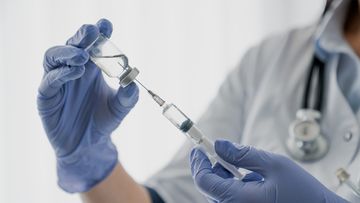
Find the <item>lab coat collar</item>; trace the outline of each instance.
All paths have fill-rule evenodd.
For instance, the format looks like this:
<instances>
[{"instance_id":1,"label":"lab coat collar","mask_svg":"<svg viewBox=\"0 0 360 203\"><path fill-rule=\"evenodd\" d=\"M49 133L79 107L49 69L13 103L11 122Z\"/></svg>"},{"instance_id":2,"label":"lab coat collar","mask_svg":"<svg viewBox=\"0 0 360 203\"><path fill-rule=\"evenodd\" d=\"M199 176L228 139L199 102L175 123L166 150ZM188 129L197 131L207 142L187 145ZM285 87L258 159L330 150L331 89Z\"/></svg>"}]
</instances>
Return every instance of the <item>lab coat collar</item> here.
<instances>
[{"instance_id":1,"label":"lab coat collar","mask_svg":"<svg viewBox=\"0 0 360 203\"><path fill-rule=\"evenodd\" d=\"M344 38L343 33L343 28L347 15L347 11L351 0L334 0L331 6L321 21L315 34L315 51L318 57L323 60L327 60L331 54L341 53L345 53L353 55L353 51L347 42Z\"/></svg>"}]
</instances>

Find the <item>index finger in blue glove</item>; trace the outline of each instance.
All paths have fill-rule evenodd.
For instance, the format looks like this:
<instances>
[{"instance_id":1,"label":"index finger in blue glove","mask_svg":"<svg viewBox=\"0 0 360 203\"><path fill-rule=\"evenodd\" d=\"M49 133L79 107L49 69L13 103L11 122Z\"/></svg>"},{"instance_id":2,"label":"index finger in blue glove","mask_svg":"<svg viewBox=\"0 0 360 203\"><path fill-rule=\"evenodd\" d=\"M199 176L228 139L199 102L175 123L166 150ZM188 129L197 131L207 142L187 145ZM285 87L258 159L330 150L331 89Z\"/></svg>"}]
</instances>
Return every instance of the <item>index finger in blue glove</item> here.
<instances>
[{"instance_id":1,"label":"index finger in blue glove","mask_svg":"<svg viewBox=\"0 0 360 203\"><path fill-rule=\"evenodd\" d=\"M213 172L219 176L225 179L228 178L234 178L233 174L231 173L226 169L219 163L216 163L213 167Z\"/></svg>"},{"instance_id":2,"label":"index finger in blue glove","mask_svg":"<svg viewBox=\"0 0 360 203\"><path fill-rule=\"evenodd\" d=\"M68 45L74 46L79 48L84 49L86 48L94 42L98 37L100 33L99 29L97 26L89 24L84 24L86 25L82 25L79 29L75 34L75 35L70 38L66 43Z\"/></svg>"},{"instance_id":3,"label":"index finger in blue glove","mask_svg":"<svg viewBox=\"0 0 360 203\"><path fill-rule=\"evenodd\" d=\"M112 24L109 20L105 19L100 19L96 24L96 25L98 28L100 32L101 33L107 37L108 38L110 38L113 30Z\"/></svg>"},{"instance_id":4,"label":"index finger in blue glove","mask_svg":"<svg viewBox=\"0 0 360 203\"><path fill-rule=\"evenodd\" d=\"M273 167L272 156L264 151L253 148L249 146L236 146L230 142L225 140L217 140L215 143L215 151L221 158L235 166L247 169L258 173L266 178L266 176L271 168Z\"/></svg>"},{"instance_id":5,"label":"index finger in blue glove","mask_svg":"<svg viewBox=\"0 0 360 203\"><path fill-rule=\"evenodd\" d=\"M97 25L86 24L80 27L80 28L75 34L75 35L70 38L66 43L67 45L71 45L80 48L84 49L88 47L90 45L96 40L100 33L104 35L109 38L111 36L112 30L112 26L111 22L105 19L101 19L95 24Z\"/></svg>"},{"instance_id":6,"label":"index finger in blue glove","mask_svg":"<svg viewBox=\"0 0 360 203\"><path fill-rule=\"evenodd\" d=\"M255 172L253 172L246 174L242 179L243 182L248 182L259 181L257 182L261 181L264 181L264 178L259 174Z\"/></svg>"},{"instance_id":7,"label":"index finger in blue glove","mask_svg":"<svg viewBox=\"0 0 360 203\"><path fill-rule=\"evenodd\" d=\"M206 195L213 199L217 200L222 198L222 195L226 194L226 192L231 186L234 180L230 179L226 179L222 178L213 172L211 162L204 153L200 150L196 148L192 150L190 158L191 160L191 169L194 181L197 187Z\"/></svg>"},{"instance_id":8,"label":"index finger in blue glove","mask_svg":"<svg viewBox=\"0 0 360 203\"><path fill-rule=\"evenodd\" d=\"M77 66L69 67L65 66L65 67L58 68L51 71L45 75L41 83L39 88L39 92L40 96L44 99L50 98L56 94L60 89L62 85L71 80L74 80L79 78L83 75L85 71L85 67L83 66ZM43 105L38 105L41 106L45 106Z\"/></svg>"},{"instance_id":9,"label":"index finger in blue glove","mask_svg":"<svg viewBox=\"0 0 360 203\"><path fill-rule=\"evenodd\" d=\"M44 57L44 69L46 73L54 69L65 66L81 66L85 64L86 64L89 59L89 54L83 50L75 47L69 46L56 46L47 50Z\"/></svg>"},{"instance_id":10,"label":"index finger in blue glove","mask_svg":"<svg viewBox=\"0 0 360 203\"><path fill-rule=\"evenodd\" d=\"M234 177L233 174L226 170L221 164L218 163L217 162L213 168L213 172L219 176L225 179L228 178L232 178ZM251 172L247 174L241 179L241 181L246 182L251 182L255 181L260 182L258 181L263 181L264 179L261 175L255 172Z\"/></svg>"}]
</instances>

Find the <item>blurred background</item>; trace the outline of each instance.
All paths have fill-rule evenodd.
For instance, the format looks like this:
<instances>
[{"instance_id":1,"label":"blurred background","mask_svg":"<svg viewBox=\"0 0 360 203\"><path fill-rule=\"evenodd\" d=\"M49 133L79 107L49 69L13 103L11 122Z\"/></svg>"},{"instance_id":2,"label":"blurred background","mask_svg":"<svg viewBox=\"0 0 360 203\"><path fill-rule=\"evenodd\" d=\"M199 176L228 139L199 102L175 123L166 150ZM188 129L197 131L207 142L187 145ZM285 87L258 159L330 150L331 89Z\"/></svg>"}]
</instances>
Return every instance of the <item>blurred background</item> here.
<instances>
[{"instance_id":1,"label":"blurred background","mask_svg":"<svg viewBox=\"0 0 360 203\"><path fill-rule=\"evenodd\" d=\"M36 107L37 89L43 73L42 62L44 52L51 46L63 44L83 24L95 23L99 18L106 18L112 21L114 29L112 40L128 57L132 65L140 68L139 80L156 91L166 99L175 103L195 120L200 116L216 93L219 85L223 81L225 76L240 60L246 50L266 37L292 28L315 23L321 14L325 0L250 0L150 0L84 0L80 1L68 0L57 1L53 0L0 0L0 202L50 202L55 203L66 202L71 203L80 202L78 195L69 195L59 189L56 183L55 156L42 128ZM136 107L112 135L120 154L120 160L131 175L140 182L144 181L168 162L181 145L185 138L167 120L161 116L160 111L150 98L142 91ZM116 89L117 81L107 80Z\"/></svg>"}]
</instances>

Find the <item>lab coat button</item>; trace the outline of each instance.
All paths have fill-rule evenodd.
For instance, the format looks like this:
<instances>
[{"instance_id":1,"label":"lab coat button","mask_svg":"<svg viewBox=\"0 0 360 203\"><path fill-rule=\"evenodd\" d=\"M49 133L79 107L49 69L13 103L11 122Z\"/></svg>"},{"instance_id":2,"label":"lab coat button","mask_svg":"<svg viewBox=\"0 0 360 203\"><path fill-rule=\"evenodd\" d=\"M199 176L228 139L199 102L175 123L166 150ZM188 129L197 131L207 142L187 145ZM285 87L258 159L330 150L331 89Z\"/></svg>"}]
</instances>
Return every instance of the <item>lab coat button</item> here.
<instances>
[{"instance_id":1,"label":"lab coat button","mask_svg":"<svg viewBox=\"0 0 360 203\"><path fill-rule=\"evenodd\" d=\"M353 136L353 133L350 131L343 136L343 137L346 142L352 141L351 140Z\"/></svg>"}]
</instances>

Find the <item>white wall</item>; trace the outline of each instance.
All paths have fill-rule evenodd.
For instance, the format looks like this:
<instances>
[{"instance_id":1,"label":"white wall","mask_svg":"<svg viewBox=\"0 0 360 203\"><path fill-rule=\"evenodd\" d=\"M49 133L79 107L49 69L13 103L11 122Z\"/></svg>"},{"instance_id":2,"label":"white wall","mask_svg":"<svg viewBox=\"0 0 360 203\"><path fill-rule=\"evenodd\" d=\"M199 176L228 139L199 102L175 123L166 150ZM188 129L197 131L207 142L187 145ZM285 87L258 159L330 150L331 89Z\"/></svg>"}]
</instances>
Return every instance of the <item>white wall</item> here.
<instances>
[{"instance_id":1,"label":"white wall","mask_svg":"<svg viewBox=\"0 0 360 203\"><path fill-rule=\"evenodd\" d=\"M4 162L5 152L5 148L4 150L5 144L4 145L5 140L5 128L4 130L5 122L5 92L5 83L4 78L5 80L4 74L0 74L0 182L4 182L5 176L5 167L6 163ZM4 34L3 36L2 28L0 31L0 68L1 72L5 69L4 66L3 60L4 50L3 39L2 41ZM4 202L5 200L4 191L5 193L5 183L0 183L0 202ZM2 5L0 5L0 19L3 19L5 15L4 14L3 12ZM0 26L2 25L1 23Z\"/></svg>"},{"instance_id":2,"label":"white wall","mask_svg":"<svg viewBox=\"0 0 360 203\"><path fill-rule=\"evenodd\" d=\"M250 1L240 0L183 0L179 1L169 0L84 0L80 1L68 0L57 1L43 0L0 0L0 170L0 202L79 202L78 196L65 194L56 186L55 161L53 152L40 123L36 108L36 98L37 90L42 74L42 60L45 50L51 46L62 44L84 23L95 23L99 18L106 17L114 23L113 41L127 54L132 64L141 70L140 80L166 98L174 102L195 119L199 117L216 92L218 86L226 74L240 59L245 50L268 34L311 22L319 15L323 1L303 0L254 0ZM173 155L184 139L160 114L150 99L142 92L138 105L126 119L120 128L114 132L114 141L118 146L121 161L132 175L139 181L143 181L167 162Z\"/></svg>"}]
</instances>

